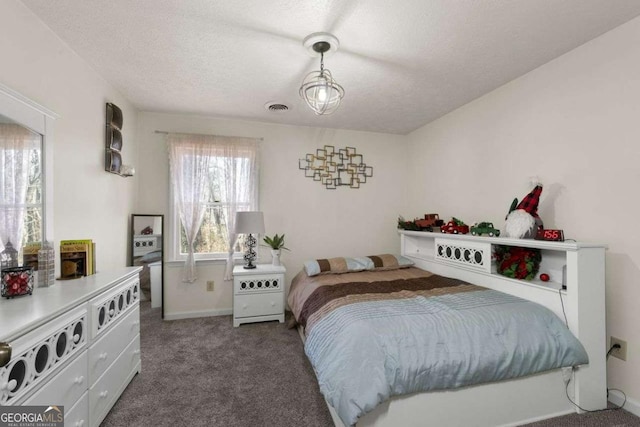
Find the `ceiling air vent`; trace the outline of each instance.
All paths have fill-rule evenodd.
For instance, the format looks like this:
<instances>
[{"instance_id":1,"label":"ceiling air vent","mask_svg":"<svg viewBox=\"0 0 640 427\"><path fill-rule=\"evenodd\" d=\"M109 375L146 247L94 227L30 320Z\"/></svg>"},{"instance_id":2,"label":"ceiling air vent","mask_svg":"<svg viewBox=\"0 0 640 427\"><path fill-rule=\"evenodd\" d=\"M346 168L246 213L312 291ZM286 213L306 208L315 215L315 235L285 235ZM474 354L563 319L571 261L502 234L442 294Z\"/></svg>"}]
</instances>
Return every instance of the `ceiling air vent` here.
<instances>
[{"instance_id":1,"label":"ceiling air vent","mask_svg":"<svg viewBox=\"0 0 640 427\"><path fill-rule=\"evenodd\" d=\"M280 113L285 112L289 110L288 106L284 104L272 102L267 102L264 107L267 111L276 113Z\"/></svg>"}]
</instances>

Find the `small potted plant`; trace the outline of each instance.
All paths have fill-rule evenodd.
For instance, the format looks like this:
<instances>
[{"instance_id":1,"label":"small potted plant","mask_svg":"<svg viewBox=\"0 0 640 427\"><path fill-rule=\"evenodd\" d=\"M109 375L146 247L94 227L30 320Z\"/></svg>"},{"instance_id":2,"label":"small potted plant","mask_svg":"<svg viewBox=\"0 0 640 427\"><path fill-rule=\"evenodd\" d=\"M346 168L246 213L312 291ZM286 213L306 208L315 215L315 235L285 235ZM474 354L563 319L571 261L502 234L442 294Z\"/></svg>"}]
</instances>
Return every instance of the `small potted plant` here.
<instances>
[{"instance_id":1,"label":"small potted plant","mask_svg":"<svg viewBox=\"0 0 640 427\"><path fill-rule=\"evenodd\" d=\"M280 236L276 233L273 237L265 236L263 240L271 249L272 259L272 264L275 266L281 266L280 260L281 250L290 250L284 246L284 240L285 236L284 234Z\"/></svg>"}]
</instances>

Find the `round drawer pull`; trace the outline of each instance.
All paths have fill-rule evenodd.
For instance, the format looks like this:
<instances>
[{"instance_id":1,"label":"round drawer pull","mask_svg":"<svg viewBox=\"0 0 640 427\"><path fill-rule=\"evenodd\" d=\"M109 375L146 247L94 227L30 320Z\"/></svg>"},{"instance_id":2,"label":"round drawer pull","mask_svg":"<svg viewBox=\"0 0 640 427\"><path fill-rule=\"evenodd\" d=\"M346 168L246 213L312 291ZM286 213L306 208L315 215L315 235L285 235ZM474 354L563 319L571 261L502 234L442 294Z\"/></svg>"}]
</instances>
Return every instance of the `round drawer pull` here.
<instances>
[{"instance_id":1,"label":"round drawer pull","mask_svg":"<svg viewBox=\"0 0 640 427\"><path fill-rule=\"evenodd\" d=\"M106 398L108 395L108 391L105 390L105 391L100 392L99 395L100 398Z\"/></svg>"},{"instance_id":2,"label":"round drawer pull","mask_svg":"<svg viewBox=\"0 0 640 427\"><path fill-rule=\"evenodd\" d=\"M2 389L10 392L14 390L15 389L17 385L17 381L14 379L11 380L3 384Z\"/></svg>"},{"instance_id":3,"label":"round drawer pull","mask_svg":"<svg viewBox=\"0 0 640 427\"><path fill-rule=\"evenodd\" d=\"M80 336L79 334L75 334L73 337L73 339L74 343L78 343L80 340Z\"/></svg>"},{"instance_id":4,"label":"round drawer pull","mask_svg":"<svg viewBox=\"0 0 640 427\"><path fill-rule=\"evenodd\" d=\"M243 304L242 308L245 309L247 308L247 304Z\"/></svg>"},{"instance_id":5,"label":"round drawer pull","mask_svg":"<svg viewBox=\"0 0 640 427\"><path fill-rule=\"evenodd\" d=\"M272 301L271 304L272 307L275 307L275 302Z\"/></svg>"},{"instance_id":6,"label":"round drawer pull","mask_svg":"<svg viewBox=\"0 0 640 427\"><path fill-rule=\"evenodd\" d=\"M84 377L83 376L79 376L74 379L74 384L75 384L79 385L83 383L84 379Z\"/></svg>"},{"instance_id":7,"label":"round drawer pull","mask_svg":"<svg viewBox=\"0 0 640 427\"><path fill-rule=\"evenodd\" d=\"M108 355L108 353L106 352L99 354L99 360L106 360Z\"/></svg>"},{"instance_id":8,"label":"round drawer pull","mask_svg":"<svg viewBox=\"0 0 640 427\"><path fill-rule=\"evenodd\" d=\"M83 427L85 423L85 422L84 418L83 420L79 420L75 422L74 426L77 427Z\"/></svg>"}]
</instances>

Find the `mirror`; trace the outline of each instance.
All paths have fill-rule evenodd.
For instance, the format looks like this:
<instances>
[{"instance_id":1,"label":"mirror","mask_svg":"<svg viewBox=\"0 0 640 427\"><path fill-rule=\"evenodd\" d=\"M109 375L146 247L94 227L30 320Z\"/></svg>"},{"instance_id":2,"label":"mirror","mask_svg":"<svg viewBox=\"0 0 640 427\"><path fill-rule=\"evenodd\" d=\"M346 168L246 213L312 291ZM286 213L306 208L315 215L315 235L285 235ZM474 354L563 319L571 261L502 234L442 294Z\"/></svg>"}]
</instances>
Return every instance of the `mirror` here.
<instances>
[{"instance_id":1,"label":"mirror","mask_svg":"<svg viewBox=\"0 0 640 427\"><path fill-rule=\"evenodd\" d=\"M164 318L163 287L164 267L163 246L164 224L164 215L142 214L133 214L131 222L131 260L130 265L144 267L140 273L140 287L146 298L150 299L152 308L162 308L162 318Z\"/></svg>"},{"instance_id":2,"label":"mirror","mask_svg":"<svg viewBox=\"0 0 640 427\"><path fill-rule=\"evenodd\" d=\"M53 211L52 207L53 183L52 175L53 167L53 124L57 115L7 87L0 84L0 244L0 251L4 250L4 246L9 240L19 253L19 264L23 261L22 247L31 244L39 244L43 239L53 243Z\"/></svg>"},{"instance_id":3,"label":"mirror","mask_svg":"<svg viewBox=\"0 0 640 427\"><path fill-rule=\"evenodd\" d=\"M10 241L16 250L20 251L24 245L42 242L43 214L42 185L42 163L41 158L42 136L0 114L0 165L2 165L0 177L0 203L2 210L0 217L0 251L4 249L4 245Z\"/></svg>"}]
</instances>

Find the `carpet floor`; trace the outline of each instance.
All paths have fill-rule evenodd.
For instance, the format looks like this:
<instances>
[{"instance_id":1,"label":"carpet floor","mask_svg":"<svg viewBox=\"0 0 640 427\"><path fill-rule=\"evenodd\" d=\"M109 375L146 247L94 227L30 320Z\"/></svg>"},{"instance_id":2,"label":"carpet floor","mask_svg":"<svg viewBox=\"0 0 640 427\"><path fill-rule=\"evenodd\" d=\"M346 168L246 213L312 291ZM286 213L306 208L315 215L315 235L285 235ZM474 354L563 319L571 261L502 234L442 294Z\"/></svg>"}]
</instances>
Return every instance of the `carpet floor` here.
<instances>
[{"instance_id":1,"label":"carpet floor","mask_svg":"<svg viewBox=\"0 0 640 427\"><path fill-rule=\"evenodd\" d=\"M313 370L304 354L302 343L296 331L276 322L246 324L234 329L230 316L209 317L165 322L161 320L160 309L151 309L149 301L142 301L141 306L141 348L142 372L134 378L103 422L102 427L192 426L223 427L327 427L333 424L324 400L320 394ZM526 425L530 427L575 427L606 426L625 427L640 426L640 419L623 409L582 415L575 414Z\"/></svg>"}]
</instances>

